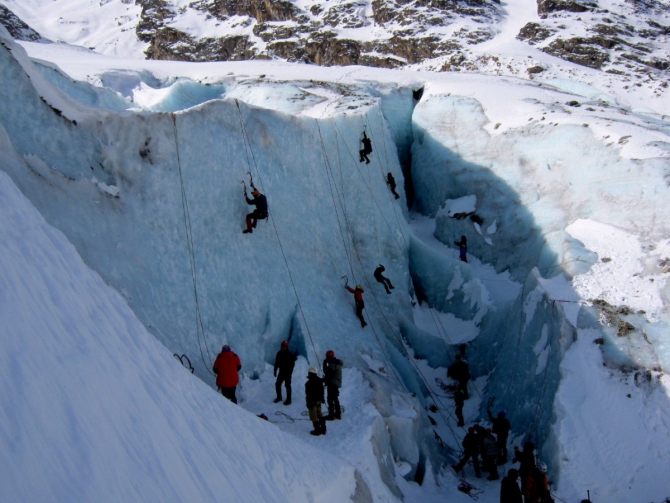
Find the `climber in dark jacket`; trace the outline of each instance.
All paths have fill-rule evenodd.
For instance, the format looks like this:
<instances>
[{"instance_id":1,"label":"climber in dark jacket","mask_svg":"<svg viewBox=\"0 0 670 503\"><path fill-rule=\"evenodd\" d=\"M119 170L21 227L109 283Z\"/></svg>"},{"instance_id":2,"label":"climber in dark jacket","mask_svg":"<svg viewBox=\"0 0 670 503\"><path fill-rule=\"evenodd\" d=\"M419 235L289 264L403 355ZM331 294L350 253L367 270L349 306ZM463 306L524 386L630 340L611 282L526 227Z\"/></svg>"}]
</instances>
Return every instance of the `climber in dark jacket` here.
<instances>
[{"instance_id":1,"label":"climber in dark jacket","mask_svg":"<svg viewBox=\"0 0 670 503\"><path fill-rule=\"evenodd\" d=\"M345 287L350 293L354 294L354 297L356 309L356 315L359 319L363 328L367 325L363 316L362 312L365 307L363 296L364 291L361 285L356 285L355 289L350 288L347 284Z\"/></svg>"},{"instance_id":2,"label":"climber in dark jacket","mask_svg":"<svg viewBox=\"0 0 670 503\"><path fill-rule=\"evenodd\" d=\"M499 454L497 463L500 465L506 464L508 455L507 450L507 443L509 432L511 428L511 425L509 421L506 417L505 411L499 411L497 417L494 417L488 407L487 410L488 416L492 423L492 432L496 435L498 444Z\"/></svg>"},{"instance_id":3,"label":"climber in dark jacket","mask_svg":"<svg viewBox=\"0 0 670 503\"><path fill-rule=\"evenodd\" d=\"M368 155L372 153L371 139L369 139L364 130L362 139L363 149L359 150L360 156L360 162L366 161L368 165L370 162Z\"/></svg>"},{"instance_id":4,"label":"climber in dark jacket","mask_svg":"<svg viewBox=\"0 0 670 503\"><path fill-rule=\"evenodd\" d=\"M470 427L462 442L463 452L463 457L457 465L453 465L453 467L456 472L460 472L471 457L472 459L477 479L481 477L479 461L479 450L480 452L479 440L474 427Z\"/></svg>"},{"instance_id":5,"label":"climber in dark jacket","mask_svg":"<svg viewBox=\"0 0 670 503\"><path fill-rule=\"evenodd\" d=\"M255 228L259 219L266 219L268 216L268 206L266 196L260 193L255 187L252 192L253 199L249 199L245 190L245 199L247 204L256 206L255 210L246 216L246 221L247 227L242 233L253 233L253 228Z\"/></svg>"},{"instance_id":6,"label":"climber in dark jacket","mask_svg":"<svg viewBox=\"0 0 670 503\"><path fill-rule=\"evenodd\" d=\"M339 400L339 390L342 384L342 370L343 362L336 358L333 350L328 350L323 363L324 382L327 392L328 416L324 419L329 420L341 420L341 408Z\"/></svg>"},{"instance_id":7,"label":"climber in dark jacket","mask_svg":"<svg viewBox=\"0 0 670 503\"><path fill-rule=\"evenodd\" d=\"M395 198L395 199L399 199L401 197L397 194L396 189L396 182L392 174L393 173L388 172L387 175L386 182Z\"/></svg>"},{"instance_id":8,"label":"climber in dark jacket","mask_svg":"<svg viewBox=\"0 0 670 503\"><path fill-rule=\"evenodd\" d=\"M309 433L316 436L326 434L326 423L321 411L321 406L324 401L324 388L323 381L318 375L318 369L315 367L310 367L308 371L307 381L305 385L305 391L306 403L309 413L310 420L313 422L314 429Z\"/></svg>"},{"instance_id":9,"label":"climber in dark jacket","mask_svg":"<svg viewBox=\"0 0 670 503\"><path fill-rule=\"evenodd\" d=\"M500 499L500 503L522 503L522 494L517 482L518 476L518 471L512 468L508 471L508 475L502 479L501 484Z\"/></svg>"},{"instance_id":10,"label":"climber in dark jacket","mask_svg":"<svg viewBox=\"0 0 670 503\"><path fill-rule=\"evenodd\" d=\"M275 385L276 393L276 398L273 403L279 403L282 399L281 385L284 383L286 388L286 394L287 398L283 405L290 405L292 396L291 379L296 359L296 355L292 354L288 348L289 344L286 340L281 343L281 348L276 355L274 367L274 376L277 377Z\"/></svg>"},{"instance_id":11,"label":"climber in dark jacket","mask_svg":"<svg viewBox=\"0 0 670 503\"><path fill-rule=\"evenodd\" d=\"M469 365L463 361L461 355L457 353L456 357L456 361L448 368L447 376L453 379L458 382L463 391L464 395L464 399L468 399L469 396L467 388L467 384L470 378Z\"/></svg>"},{"instance_id":12,"label":"climber in dark jacket","mask_svg":"<svg viewBox=\"0 0 670 503\"><path fill-rule=\"evenodd\" d=\"M459 247L459 257L462 262L468 262L467 259L467 240L466 236L462 235L460 241L455 241L454 244Z\"/></svg>"},{"instance_id":13,"label":"climber in dark jacket","mask_svg":"<svg viewBox=\"0 0 670 503\"><path fill-rule=\"evenodd\" d=\"M394 287L391 283L390 279L385 277L382 273L385 271L385 267L380 263L379 266L375 270L373 274L376 280L383 285L386 290L387 294L391 294L390 289L394 289Z\"/></svg>"}]
</instances>

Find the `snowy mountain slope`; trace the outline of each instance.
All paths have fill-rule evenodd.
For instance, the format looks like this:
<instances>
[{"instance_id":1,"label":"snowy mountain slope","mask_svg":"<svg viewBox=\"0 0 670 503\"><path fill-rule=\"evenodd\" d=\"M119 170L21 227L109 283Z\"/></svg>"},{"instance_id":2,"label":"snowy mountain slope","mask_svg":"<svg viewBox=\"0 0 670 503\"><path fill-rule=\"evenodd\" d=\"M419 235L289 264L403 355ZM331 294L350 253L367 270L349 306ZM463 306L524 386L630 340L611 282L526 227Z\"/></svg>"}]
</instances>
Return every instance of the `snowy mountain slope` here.
<instances>
[{"instance_id":1,"label":"snowy mountain slope","mask_svg":"<svg viewBox=\"0 0 670 503\"><path fill-rule=\"evenodd\" d=\"M82 79L107 83L129 100L124 106L174 110L205 104L176 116L183 126L196 117L205 125L219 115L230 128L226 140L243 145L227 103L204 103L222 92L264 108L249 108L248 117L276 132L271 138L290 138L291 163L308 174L317 165L318 135L307 127L308 118L321 117L329 159L346 162L366 120L379 153L412 150L411 169L418 205L434 228L413 233L408 269L414 268L409 294L415 291L424 304L453 315L442 317L449 338L464 329L476 337L467 350L481 393L465 412L468 423L480 417L481 407L491 394L511 413L517 434L533 434L559 483L559 496L575 499L597 484L599 495L626 500L662 498L669 492L662 477L627 479L627 464L606 454L615 438L626 452L640 437L620 438L618 424L599 435L600 419L625 404L599 401L580 417L577 429L570 425L577 402L560 398L577 393L588 369L606 363L612 372L595 374L593 397L603 388L622 392L627 371L648 367L644 337L658 336L658 349L663 345L667 314L664 301L648 316L630 311L641 284L665 300L665 214L668 128L662 101L653 102L655 110L643 112L644 94L623 95L563 80L540 85L526 80L470 75L407 73L357 68L330 69L274 64L198 65L113 61L55 46L58 61ZM12 175L50 219L58 221L88 257L120 255L99 245L109 236L129 233L120 242L134 243L143 232L127 231L87 201L102 201L105 214L116 203L95 196L96 191L118 188L124 206L143 207L126 183L94 185L72 164L56 159L66 133L86 150L91 140L76 136L91 123L69 126L33 98L20 98L38 119L32 124L59 142L24 141L7 104L1 117L33 172L12 171ZM333 347L372 384L372 401L389 428L406 420L409 411L388 399L399 388L375 383L396 378L380 376L379 367L391 368L370 333L353 328L350 336L337 329L316 335L318 345ZM444 367L453 357L456 339L442 341L410 323L417 307L407 312L395 292L392 301L403 309L396 319L410 352L426 359L417 363L426 376L444 378ZM614 253L569 225L577 218L592 218L636 236L644 246L630 257ZM136 185L167 184L146 174L175 162L163 145L169 134L169 121L144 111L135 114L147 122L159 146L154 165L133 176ZM135 166L147 135L138 135L129 111L113 118L130 132L106 147L128 166ZM587 352L588 363L577 379L569 379L570 361L562 358L575 336L592 344L593 335L585 327L603 335L602 351ZM666 408L664 381L654 377L650 395L631 428L645 432L644 412L661 414ZM412 460L411 443L425 441L430 428L417 421L423 433L415 438L405 429L391 431L404 445L394 447L398 467ZM192 122L185 159L201 159L207 133L220 138L217 126L203 132ZM402 380L419 390L423 386L396 343L389 355ZM436 428L442 439L455 448L462 432L449 432L455 426L447 399ZM313 210L312 194L321 201L331 198L316 179L299 192L300 202ZM480 222L449 216L462 198L473 199ZM452 238L466 232L470 242L470 264L459 263ZM656 426L648 459L662 459L668 431ZM81 97L83 88L48 70L65 95ZM340 248L336 220L320 218L319 224L330 229L329 249ZM237 213L222 207L221 223L237 228L231 242L240 237ZM394 244L379 249L371 239L366 258L398 253ZM238 337L235 342L258 359L258 340ZM266 139L258 150L277 159L281 169L287 162ZM437 472L443 495L453 492L454 478ZM332 309L336 316L351 321L351 306L343 302ZM104 274L129 264L97 259ZM612 270L618 274L616 297L593 285L610 286ZM301 316L294 316L289 329L306 340ZM377 184L382 157L373 157L369 179ZM377 210L364 219L372 236L372 222L385 233ZM168 344L185 344L197 351L192 333ZM236 285L255 287L259 281L247 273ZM349 186L354 199L371 197L369 191ZM496 485L484 482L487 501L495 500ZM26 45L46 60L51 47ZM267 339L264 359L271 358L277 340ZM373 300L368 297L368 311L384 326ZM298 280L298 290L309 289L315 275ZM259 381L271 381L263 364L256 367ZM377 128L381 112L390 129L384 136ZM628 334L618 335L619 321L635 326ZM345 134L328 136L328 127L336 123ZM272 193L288 191L278 175ZM422 87L423 95L415 108L411 92ZM374 197L387 194L382 184L372 186ZM166 202L167 214L180 202L174 197ZM309 305L307 319L325 308ZM249 405L268 402L249 393ZM355 406L350 421L364 423ZM566 455L570 458L569 475L563 478ZM62 178L59 171L75 176L77 183ZM659 462L651 473L662 473L666 466ZM272 267L264 262L259 268L274 275ZM125 180L127 168L112 172ZM208 185L195 193L208 198ZM63 217L68 204L76 217ZM239 174L224 185L239 185ZM174 80L177 75L205 81ZM401 479L397 486L415 494ZM296 240L290 247L304 246L305 240ZM352 165L352 181L361 179ZM234 150L230 158L245 163ZM189 277L176 282L178 292ZM253 371L249 391L257 385ZM300 265L310 270L311 257ZM289 285L278 286L290 297ZM393 343L392 330L382 329ZM290 207L280 199L278 210ZM106 221L102 230L92 223Z\"/></svg>"},{"instance_id":2,"label":"snowy mountain slope","mask_svg":"<svg viewBox=\"0 0 670 503\"><path fill-rule=\"evenodd\" d=\"M73 247L60 232L50 228L4 173L0 173L0 226L3 238L0 245L2 344L1 434L3 499L7 501L156 501L219 501L223 498L238 501L348 501L357 489L353 467L286 434L221 398L182 368L169 351L146 332L121 297L84 264ZM1 167L24 162L12 152L3 129Z\"/></svg>"}]
</instances>

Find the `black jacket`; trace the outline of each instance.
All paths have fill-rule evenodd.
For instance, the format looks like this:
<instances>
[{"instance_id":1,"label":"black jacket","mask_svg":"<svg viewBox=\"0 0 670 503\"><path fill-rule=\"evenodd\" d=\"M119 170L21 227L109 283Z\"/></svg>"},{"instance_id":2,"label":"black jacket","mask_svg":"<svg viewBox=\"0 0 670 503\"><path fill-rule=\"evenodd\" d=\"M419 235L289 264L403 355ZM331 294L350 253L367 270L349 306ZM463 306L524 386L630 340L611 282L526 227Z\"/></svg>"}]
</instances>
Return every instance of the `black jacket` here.
<instances>
[{"instance_id":1,"label":"black jacket","mask_svg":"<svg viewBox=\"0 0 670 503\"><path fill-rule=\"evenodd\" d=\"M287 349L285 350L281 350L277 352L274 365L274 369L275 375L278 370L280 374L291 375L293 371L296 359L296 356Z\"/></svg>"},{"instance_id":2,"label":"black jacket","mask_svg":"<svg viewBox=\"0 0 670 503\"><path fill-rule=\"evenodd\" d=\"M308 379L305 385L306 404L308 408L324 403L325 399L323 383L323 380L315 374L308 374Z\"/></svg>"},{"instance_id":3,"label":"black jacket","mask_svg":"<svg viewBox=\"0 0 670 503\"><path fill-rule=\"evenodd\" d=\"M459 382L466 381L470 378L470 373L468 364L460 360L458 360L448 368L447 376L450 377Z\"/></svg>"},{"instance_id":4,"label":"black jacket","mask_svg":"<svg viewBox=\"0 0 670 503\"><path fill-rule=\"evenodd\" d=\"M462 445L465 452L475 455L479 453L479 440L478 436L474 433L468 432L465 436L462 442Z\"/></svg>"},{"instance_id":5,"label":"black jacket","mask_svg":"<svg viewBox=\"0 0 670 503\"><path fill-rule=\"evenodd\" d=\"M335 357L327 357L323 362L324 382L326 386L336 386L337 388L341 388L342 382L342 370L343 362Z\"/></svg>"},{"instance_id":6,"label":"black jacket","mask_svg":"<svg viewBox=\"0 0 670 503\"><path fill-rule=\"evenodd\" d=\"M268 206L266 196L262 194L257 195L259 196L254 196L253 199L249 199L246 195L245 197L247 204L251 205L255 205L257 210L261 213L266 214L268 213Z\"/></svg>"},{"instance_id":7,"label":"black jacket","mask_svg":"<svg viewBox=\"0 0 670 503\"><path fill-rule=\"evenodd\" d=\"M384 278L383 274L381 274L385 271L385 267L383 265L379 265L375 270L374 272L374 276L377 281L381 282Z\"/></svg>"},{"instance_id":8,"label":"black jacket","mask_svg":"<svg viewBox=\"0 0 670 503\"><path fill-rule=\"evenodd\" d=\"M396 187L396 182L392 174L388 172L387 177L387 183L393 191Z\"/></svg>"},{"instance_id":9,"label":"black jacket","mask_svg":"<svg viewBox=\"0 0 670 503\"><path fill-rule=\"evenodd\" d=\"M500 503L522 503L522 496L521 491L516 481L511 479L511 477L507 476L502 479L501 484L500 499Z\"/></svg>"},{"instance_id":10,"label":"black jacket","mask_svg":"<svg viewBox=\"0 0 670 503\"><path fill-rule=\"evenodd\" d=\"M498 438L507 438L509 434L511 427L509 420L505 417L495 417L491 414L490 410L487 410L489 418L493 424L492 428L492 432L498 436Z\"/></svg>"}]
</instances>

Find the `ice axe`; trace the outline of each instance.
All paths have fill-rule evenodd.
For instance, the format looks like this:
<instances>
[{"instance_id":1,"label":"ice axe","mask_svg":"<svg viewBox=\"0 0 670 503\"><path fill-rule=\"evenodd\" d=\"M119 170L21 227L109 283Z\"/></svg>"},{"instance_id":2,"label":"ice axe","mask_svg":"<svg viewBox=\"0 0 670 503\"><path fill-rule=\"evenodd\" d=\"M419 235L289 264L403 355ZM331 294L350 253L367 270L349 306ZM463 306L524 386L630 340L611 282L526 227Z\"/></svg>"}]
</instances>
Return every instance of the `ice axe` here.
<instances>
[{"instance_id":1,"label":"ice axe","mask_svg":"<svg viewBox=\"0 0 670 503\"><path fill-rule=\"evenodd\" d=\"M345 286L349 285L348 284L348 277L345 275L341 277L341 279L345 279Z\"/></svg>"},{"instance_id":2,"label":"ice axe","mask_svg":"<svg viewBox=\"0 0 670 503\"><path fill-rule=\"evenodd\" d=\"M250 185L252 189L256 189L255 185L254 185L252 173L249 171L247 172L250 178Z\"/></svg>"},{"instance_id":3,"label":"ice axe","mask_svg":"<svg viewBox=\"0 0 670 503\"><path fill-rule=\"evenodd\" d=\"M243 183L244 189L244 194L246 198L247 196L246 182L243 180L240 182Z\"/></svg>"}]
</instances>

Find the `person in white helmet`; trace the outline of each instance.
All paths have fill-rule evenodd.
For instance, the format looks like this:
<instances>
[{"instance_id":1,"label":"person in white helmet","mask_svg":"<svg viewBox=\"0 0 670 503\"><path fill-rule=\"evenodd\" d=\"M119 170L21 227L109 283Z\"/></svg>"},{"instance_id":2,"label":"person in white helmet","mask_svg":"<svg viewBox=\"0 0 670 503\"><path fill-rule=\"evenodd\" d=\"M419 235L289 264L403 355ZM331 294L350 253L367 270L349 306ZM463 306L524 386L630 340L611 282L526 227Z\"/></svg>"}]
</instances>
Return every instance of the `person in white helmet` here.
<instances>
[{"instance_id":1,"label":"person in white helmet","mask_svg":"<svg viewBox=\"0 0 670 503\"><path fill-rule=\"evenodd\" d=\"M325 401L323 380L318 375L318 369L315 367L310 367L308 371L307 381L305 385L306 406L308 408L310 420L312 421L314 428L309 434L316 436L326 434L326 422L321 411L321 406Z\"/></svg>"}]
</instances>

